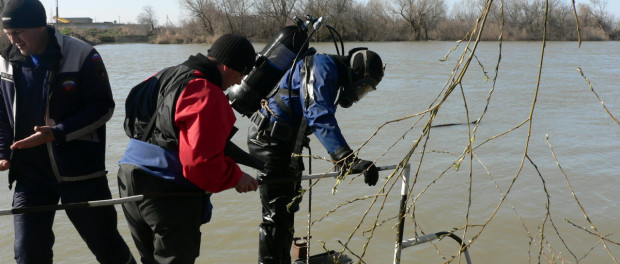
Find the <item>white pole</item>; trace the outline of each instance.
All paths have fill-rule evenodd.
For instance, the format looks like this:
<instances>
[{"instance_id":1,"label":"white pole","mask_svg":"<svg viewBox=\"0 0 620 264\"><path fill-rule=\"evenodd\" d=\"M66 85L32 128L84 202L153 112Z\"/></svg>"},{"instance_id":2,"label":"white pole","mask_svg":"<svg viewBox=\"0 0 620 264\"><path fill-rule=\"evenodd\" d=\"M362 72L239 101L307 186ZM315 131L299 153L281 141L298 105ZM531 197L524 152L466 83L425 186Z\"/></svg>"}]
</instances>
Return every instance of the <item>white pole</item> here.
<instances>
[{"instance_id":1,"label":"white pole","mask_svg":"<svg viewBox=\"0 0 620 264\"><path fill-rule=\"evenodd\" d=\"M410 175L410 167L408 163L403 170L402 179L401 196L401 200L399 212L398 217L399 217L399 221L397 229L397 240L395 244L394 264L400 264L401 251L402 249L401 245L403 240L404 226L407 198L408 200L408 183Z\"/></svg>"}]
</instances>

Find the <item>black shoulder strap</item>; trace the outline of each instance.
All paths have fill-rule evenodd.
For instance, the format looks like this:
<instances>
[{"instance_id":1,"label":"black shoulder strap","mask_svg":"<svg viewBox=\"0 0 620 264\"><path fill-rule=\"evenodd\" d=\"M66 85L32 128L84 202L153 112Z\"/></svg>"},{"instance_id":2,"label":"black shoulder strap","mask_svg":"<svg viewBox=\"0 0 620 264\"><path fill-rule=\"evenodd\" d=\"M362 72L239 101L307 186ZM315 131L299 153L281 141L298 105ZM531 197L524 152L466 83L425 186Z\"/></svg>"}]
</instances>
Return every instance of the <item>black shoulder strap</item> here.
<instances>
[{"instance_id":1,"label":"black shoulder strap","mask_svg":"<svg viewBox=\"0 0 620 264\"><path fill-rule=\"evenodd\" d=\"M144 132L140 139L142 141L147 142L147 139L151 137L153 131L153 127L155 122L157 118L158 111L161 107L163 103L163 100L159 100L162 98L160 98L159 97L157 106L155 110L155 111L150 119L150 120L147 127L146 126L145 134Z\"/></svg>"},{"instance_id":2,"label":"black shoulder strap","mask_svg":"<svg viewBox=\"0 0 620 264\"><path fill-rule=\"evenodd\" d=\"M302 118L301 123L297 132L297 135L295 139L293 151L293 155L291 158L291 162L290 166L296 171L300 168L299 167L301 159L300 153L301 155L302 149L303 147L308 145L305 140L305 139L309 137L306 137L305 132L307 128L308 123L305 117L303 115Z\"/></svg>"},{"instance_id":3,"label":"black shoulder strap","mask_svg":"<svg viewBox=\"0 0 620 264\"><path fill-rule=\"evenodd\" d=\"M302 86L305 106L307 107L314 103L314 55L311 55L304 58L304 64L302 68L300 73L303 77Z\"/></svg>"},{"instance_id":4,"label":"black shoulder strap","mask_svg":"<svg viewBox=\"0 0 620 264\"><path fill-rule=\"evenodd\" d=\"M314 64L314 54L305 57L303 66L300 73L303 79L301 88L303 91L305 106L307 107L314 102L314 85L313 87L314 79L314 74L313 70ZM301 157L300 155L302 151L303 147L308 146L306 131L308 127L308 122L305 116L302 114L300 125L298 129L296 138L295 139L293 153L294 155L291 160L291 165L296 171L299 167Z\"/></svg>"},{"instance_id":5,"label":"black shoulder strap","mask_svg":"<svg viewBox=\"0 0 620 264\"><path fill-rule=\"evenodd\" d=\"M290 98L292 96L298 95L299 94L288 89L277 89L279 90L277 94L273 96L274 99L278 106L293 120L297 119L296 118L293 113L291 109L285 104L281 96L282 95L287 96Z\"/></svg>"},{"instance_id":6,"label":"black shoulder strap","mask_svg":"<svg viewBox=\"0 0 620 264\"><path fill-rule=\"evenodd\" d=\"M140 140L145 142L149 142L146 140L149 139L152 135L154 129L154 125L157 118L158 111L162 106L164 100L160 100L163 99L158 97L158 102L154 112L145 131L145 133L141 136ZM192 80L196 78L200 78L201 77L197 77L192 74L191 74L183 78L181 82L184 83L188 83Z\"/></svg>"}]
</instances>

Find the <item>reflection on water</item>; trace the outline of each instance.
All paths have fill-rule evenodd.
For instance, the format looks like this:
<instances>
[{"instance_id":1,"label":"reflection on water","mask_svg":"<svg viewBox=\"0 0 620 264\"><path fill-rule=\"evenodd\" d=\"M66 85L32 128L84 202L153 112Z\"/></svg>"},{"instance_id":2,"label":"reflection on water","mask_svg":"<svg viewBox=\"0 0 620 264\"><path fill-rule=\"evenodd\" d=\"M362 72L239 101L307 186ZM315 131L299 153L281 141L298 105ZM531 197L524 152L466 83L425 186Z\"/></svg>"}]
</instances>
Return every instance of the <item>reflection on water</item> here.
<instances>
[{"instance_id":1,"label":"reflection on water","mask_svg":"<svg viewBox=\"0 0 620 264\"><path fill-rule=\"evenodd\" d=\"M522 162L523 168L513 186L507 200L470 249L474 263L526 263L531 258L536 259L547 199L542 183L543 178L550 198L551 217L571 252L588 263L609 263L609 256L594 237L568 223L564 219L585 227L589 227L551 153L548 142L552 145L575 193L600 232L613 241L620 240L616 221L620 216L620 194L615 190L619 185L620 127L605 112L576 68L581 67L612 113L620 117L620 98L617 88L620 72L616 58L610 54L620 54L620 44L616 42L585 42L579 49L576 42L552 42L547 45L542 78L530 130L529 123L477 148L473 159L465 158L457 172L451 165L467 147L470 131L466 124L432 129L428 141L424 138L409 162L416 165L423 156L423 164L415 174L414 196L430 185L416 200L415 219L408 217L405 237L414 237L414 231L428 233L462 228L466 222L471 225L483 224L491 215L516 176ZM352 108L338 110L338 120L350 145L357 148L386 122L422 112L432 105L448 81L459 54L455 50L445 62L440 61L456 43L451 42L346 43L346 47L367 46L379 53L387 65L386 75L378 89ZM107 66L117 104L115 115L108 125L108 165L110 186L116 194L116 164L128 143L122 127L124 99L131 87L164 67L176 65L197 52L207 52L207 45L166 45L120 44L97 46ZM474 147L513 128L528 118L534 101L541 46L539 42L510 42L503 45L499 74L487 113L476 133ZM214 219L203 227L202 251L198 263L251 263L256 261L257 243L257 228L260 218L258 193L238 194L231 190L214 196ZM499 51L497 43L480 43L477 55L463 81L441 107L434 124L461 123L477 119L483 112L492 86ZM399 163L418 138L428 117L415 116L403 121L386 124L359 153L363 159L377 159L380 166ZM373 236L364 258L366 263L391 263L395 233L393 216L397 213L400 185L396 185L386 200L381 196L377 202L385 208L378 221L387 221L372 234L362 232L371 226L378 211L377 204L370 210L368 218L349 244L351 250L360 255L367 237ZM312 253L322 252L321 240L330 249L341 249L337 241L346 241L371 201L363 200L342 207L312 227ZM312 191L312 216L315 221L340 204L378 192L380 186L368 187L359 179L344 180L332 196L333 180L322 180ZM58 212L54 229L56 233L55 260L60 263L96 263L63 212ZM457 243L440 241L435 247L427 244L404 250L402 263L444 263L437 249L447 258L456 254ZM5 216L0 219L0 263L12 263L13 231L11 216ZM547 221L545 228L545 254L560 253L567 261L576 262ZM306 196L296 220L297 236L305 235L308 208ZM248 124L247 118L238 116L239 131L233 140L245 148L245 130ZM118 206L120 231L135 252L122 212ZM324 172L331 166L327 161L312 161L312 172ZM0 193L0 206L7 209L11 204L11 192ZM313 155L328 156L314 137L311 143ZM319 52L333 52L333 44L316 45ZM474 226L467 231L466 240L480 231L480 227ZM528 138L527 159L523 156ZM472 185L470 198L470 167ZM426 153L420 153L425 143Z\"/></svg>"}]
</instances>

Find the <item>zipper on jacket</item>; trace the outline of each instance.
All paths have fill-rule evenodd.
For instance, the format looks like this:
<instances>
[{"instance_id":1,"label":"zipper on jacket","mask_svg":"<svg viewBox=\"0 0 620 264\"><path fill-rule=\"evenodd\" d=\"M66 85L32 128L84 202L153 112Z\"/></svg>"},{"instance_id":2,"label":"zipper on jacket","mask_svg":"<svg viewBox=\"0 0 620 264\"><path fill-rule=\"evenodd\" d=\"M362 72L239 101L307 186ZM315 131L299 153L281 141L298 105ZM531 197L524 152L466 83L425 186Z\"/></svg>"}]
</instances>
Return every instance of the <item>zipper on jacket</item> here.
<instances>
[{"instance_id":1,"label":"zipper on jacket","mask_svg":"<svg viewBox=\"0 0 620 264\"><path fill-rule=\"evenodd\" d=\"M45 115L44 116L45 126L51 126L49 113L49 109L52 92L52 84L56 76L56 70L50 70L50 72L46 89ZM53 149L52 145L53 141L51 142L47 142L46 145L51 166L53 173L55 177L58 182L62 182L57 164L54 156Z\"/></svg>"}]
</instances>

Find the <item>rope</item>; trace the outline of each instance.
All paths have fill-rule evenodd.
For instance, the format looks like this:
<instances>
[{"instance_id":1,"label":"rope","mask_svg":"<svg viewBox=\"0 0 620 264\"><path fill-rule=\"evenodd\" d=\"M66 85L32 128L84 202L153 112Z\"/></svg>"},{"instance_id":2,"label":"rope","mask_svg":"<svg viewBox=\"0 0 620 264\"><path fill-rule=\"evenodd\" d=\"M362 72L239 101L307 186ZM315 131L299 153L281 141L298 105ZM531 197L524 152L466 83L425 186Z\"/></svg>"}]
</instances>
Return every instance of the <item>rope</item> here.
<instances>
[{"instance_id":1,"label":"rope","mask_svg":"<svg viewBox=\"0 0 620 264\"><path fill-rule=\"evenodd\" d=\"M272 115L277 119L279 120L279 118L273 111L269 106L268 101L269 100L263 99L262 99L260 103L261 104L261 108L264 109Z\"/></svg>"}]
</instances>

